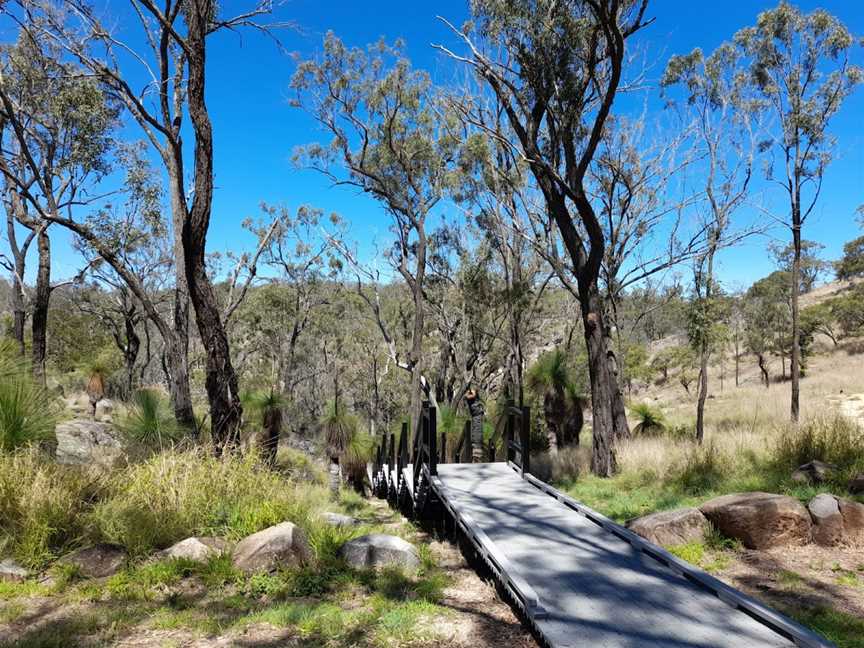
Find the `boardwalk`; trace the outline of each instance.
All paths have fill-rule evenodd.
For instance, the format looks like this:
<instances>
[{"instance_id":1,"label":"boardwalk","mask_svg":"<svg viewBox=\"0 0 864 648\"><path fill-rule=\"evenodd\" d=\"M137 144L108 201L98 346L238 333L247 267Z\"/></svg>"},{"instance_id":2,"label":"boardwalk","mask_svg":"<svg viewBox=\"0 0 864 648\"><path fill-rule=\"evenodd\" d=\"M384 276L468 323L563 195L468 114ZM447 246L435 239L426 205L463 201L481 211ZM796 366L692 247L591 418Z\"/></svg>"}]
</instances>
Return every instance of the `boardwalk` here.
<instances>
[{"instance_id":1,"label":"boardwalk","mask_svg":"<svg viewBox=\"0 0 864 648\"><path fill-rule=\"evenodd\" d=\"M768 646L795 646L794 642L741 611L732 608L707 589L695 584L520 478L506 463L482 464L446 464L438 466L439 488L456 509L468 514L536 594L543 611L535 622L541 634L553 646L612 648L672 648Z\"/></svg>"},{"instance_id":2,"label":"boardwalk","mask_svg":"<svg viewBox=\"0 0 864 648\"><path fill-rule=\"evenodd\" d=\"M830 648L834 645L784 616L665 551L533 477L522 462L523 448L527 463L530 416L511 416L503 435L508 462L494 462L494 449L489 463L440 463L447 455L445 438L438 449L434 409L424 407L423 425L409 457L406 425L402 431L397 455L394 436L382 444L370 469L375 491L410 514L442 523L468 541L546 644L555 648ZM469 431L468 427L453 454L457 461Z\"/></svg>"}]
</instances>

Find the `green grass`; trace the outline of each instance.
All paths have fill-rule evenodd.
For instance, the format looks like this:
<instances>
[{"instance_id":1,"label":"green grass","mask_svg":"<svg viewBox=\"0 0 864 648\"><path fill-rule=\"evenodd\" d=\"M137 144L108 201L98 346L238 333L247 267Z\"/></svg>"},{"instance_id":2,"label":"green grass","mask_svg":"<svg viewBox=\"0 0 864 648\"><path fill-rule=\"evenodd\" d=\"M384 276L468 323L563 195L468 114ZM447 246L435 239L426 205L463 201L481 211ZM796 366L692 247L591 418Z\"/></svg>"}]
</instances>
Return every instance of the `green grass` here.
<instances>
[{"instance_id":1,"label":"green grass","mask_svg":"<svg viewBox=\"0 0 864 648\"><path fill-rule=\"evenodd\" d=\"M777 579L781 586L792 589L796 589L801 587L804 585L805 581L804 577L793 571L787 570L783 570L778 573Z\"/></svg>"},{"instance_id":2,"label":"green grass","mask_svg":"<svg viewBox=\"0 0 864 648\"><path fill-rule=\"evenodd\" d=\"M836 644L837 648L861 648L864 635L864 619L859 618L836 610L825 608L814 608L809 610L791 609L785 611L791 616L801 623L809 627L822 635L829 640Z\"/></svg>"}]
</instances>

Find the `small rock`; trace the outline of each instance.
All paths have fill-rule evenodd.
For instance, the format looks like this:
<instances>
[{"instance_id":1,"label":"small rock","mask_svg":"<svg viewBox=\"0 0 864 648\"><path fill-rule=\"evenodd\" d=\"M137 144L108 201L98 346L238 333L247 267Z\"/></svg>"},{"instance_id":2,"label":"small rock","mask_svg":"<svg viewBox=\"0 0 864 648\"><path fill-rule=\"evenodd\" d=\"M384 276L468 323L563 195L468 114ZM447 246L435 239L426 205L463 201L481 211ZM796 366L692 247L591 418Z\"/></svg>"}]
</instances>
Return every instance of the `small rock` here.
<instances>
[{"instance_id":1,"label":"small rock","mask_svg":"<svg viewBox=\"0 0 864 648\"><path fill-rule=\"evenodd\" d=\"M832 471L837 467L818 460L814 460L798 467L792 474L791 478L798 483L802 483L821 484L829 478Z\"/></svg>"},{"instance_id":2,"label":"small rock","mask_svg":"<svg viewBox=\"0 0 864 648\"><path fill-rule=\"evenodd\" d=\"M864 505L853 501L842 499L838 500L839 507L843 520L844 535L846 539L854 543L864 542Z\"/></svg>"},{"instance_id":3,"label":"small rock","mask_svg":"<svg viewBox=\"0 0 864 648\"><path fill-rule=\"evenodd\" d=\"M11 582L22 582L28 578L29 572L12 559L7 559L0 562L0 581Z\"/></svg>"},{"instance_id":4,"label":"small rock","mask_svg":"<svg viewBox=\"0 0 864 648\"><path fill-rule=\"evenodd\" d=\"M116 464L122 459L124 452L123 447L111 425L104 422L80 419L75 419L57 425L55 431L57 442L56 455L58 463L77 465L96 465L110 467Z\"/></svg>"},{"instance_id":5,"label":"small rock","mask_svg":"<svg viewBox=\"0 0 864 648\"><path fill-rule=\"evenodd\" d=\"M746 547L752 549L764 549L777 546L806 544L810 539L811 519L807 509L796 499L786 496L760 492L751 492L725 495L711 500L703 504L700 509L712 524L724 535L741 540Z\"/></svg>"},{"instance_id":6,"label":"small rock","mask_svg":"<svg viewBox=\"0 0 864 648\"><path fill-rule=\"evenodd\" d=\"M88 578L102 578L114 575L122 569L127 559L127 554L123 548L115 545L105 544L98 544L93 546L81 548L70 553L60 559L57 563L73 565L77 568L81 576Z\"/></svg>"},{"instance_id":7,"label":"small rock","mask_svg":"<svg viewBox=\"0 0 864 648\"><path fill-rule=\"evenodd\" d=\"M813 523L812 530L812 538L815 543L821 546L831 547L840 543L843 537L843 531L844 525L843 520L837 499L829 494L819 494L809 502L808 507Z\"/></svg>"},{"instance_id":8,"label":"small rock","mask_svg":"<svg viewBox=\"0 0 864 648\"><path fill-rule=\"evenodd\" d=\"M684 508L675 510L654 513L633 520L627 524L628 528L649 541L662 546L671 546L684 544L694 541L701 541L709 528L709 524L706 518L697 508Z\"/></svg>"},{"instance_id":9,"label":"small rock","mask_svg":"<svg viewBox=\"0 0 864 648\"><path fill-rule=\"evenodd\" d=\"M322 518L331 526L355 526L360 523L358 520L352 517L334 512L326 512L322 514Z\"/></svg>"},{"instance_id":10,"label":"small rock","mask_svg":"<svg viewBox=\"0 0 864 648\"><path fill-rule=\"evenodd\" d=\"M235 567L247 573L263 571L271 571L282 565L296 565L304 563L311 559L312 553L305 535L300 528L289 522L284 522L251 535L244 539L235 547L232 560Z\"/></svg>"},{"instance_id":11,"label":"small rock","mask_svg":"<svg viewBox=\"0 0 864 648\"><path fill-rule=\"evenodd\" d=\"M200 562L206 562L212 557L227 553L228 549L228 542L221 538L215 537L190 537L175 544L160 553L161 557L165 558L184 559Z\"/></svg>"},{"instance_id":12,"label":"small rock","mask_svg":"<svg viewBox=\"0 0 864 648\"><path fill-rule=\"evenodd\" d=\"M344 558L349 565L356 568L362 568L392 566L400 566L412 569L417 568L420 564L419 556L414 546L406 541L398 537L384 534L369 534L347 542L339 549L339 555Z\"/></svg>"},{"instance_id":13,"label":"small rock","mask_svg":"<svg viewBox=\"0 0 864 648\"><path fill-rule=\"evenodd\" d=\"M858 475L849 482L848 486L848 490L853 494L864 494L864 473Z\"/></svg>"}]
</instances>

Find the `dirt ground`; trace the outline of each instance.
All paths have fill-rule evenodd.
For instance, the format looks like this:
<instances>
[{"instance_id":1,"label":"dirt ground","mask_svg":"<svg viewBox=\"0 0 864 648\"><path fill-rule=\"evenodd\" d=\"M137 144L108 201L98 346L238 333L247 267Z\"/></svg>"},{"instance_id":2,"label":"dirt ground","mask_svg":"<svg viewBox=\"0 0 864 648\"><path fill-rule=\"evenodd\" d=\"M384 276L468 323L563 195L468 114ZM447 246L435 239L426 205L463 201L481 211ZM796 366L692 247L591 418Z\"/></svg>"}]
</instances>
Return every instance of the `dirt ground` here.
<instances>
[{"instance_id":1,"label":"dirt ground","mask_svg":"<svg viewBox=\"0 0 864 648\"><path fill-rule=\"evenodd\" d=\"M727 568L720 570L716 575L726 582L770 605L789 610L831 608L859 618L864 619L864 547L847 547L825 548L810 544L806 546L777 548L767 551L739 550Z\"/></svg>"}]
</instances>

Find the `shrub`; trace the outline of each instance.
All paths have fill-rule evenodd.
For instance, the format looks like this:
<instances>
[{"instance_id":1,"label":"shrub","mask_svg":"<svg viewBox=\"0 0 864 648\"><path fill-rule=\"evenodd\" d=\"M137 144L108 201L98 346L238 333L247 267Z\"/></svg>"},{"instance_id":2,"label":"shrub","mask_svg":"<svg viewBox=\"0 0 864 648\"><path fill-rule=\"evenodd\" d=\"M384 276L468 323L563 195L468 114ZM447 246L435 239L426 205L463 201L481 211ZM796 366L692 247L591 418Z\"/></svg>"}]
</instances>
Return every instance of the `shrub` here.
<instances>
[{"instance_id":1,"label":"shrub","mask_svg":"<svg viewBox=\"0 0 864 648\"><path fill-rule=\"evenodd\" d=\"M680 488L686 493L696 495L710 491L722 483L729 473L731 469L728 457L720 451L712 441L704 445L694 445L677 468L675 480Z\"/></svg>"},{"instance_id":2,"label":"shrub","mask_svg":"<svg viewBox=\"0 0 864 648\"><path fill-rule=\"evenodd\" d=\"M70 547L85 533L85 517L93 501L104 491L105 479L94 473L75 467L59 465L33 449L0 456L0 555L9 552L26 567L39 568Z\"/></svg>"},{"instance_id":3,"label":"shrub","mask_svg":"<svg viewBox=\"0 0 864 648\"><path fill-rule=\"evenodd\" d=\"M203 449L183 451L166 451L115 476L112 495L93 509L92 518L93 527L99 539L123 545L133 555L141 555L193 535L217 535L236 540L267 527L288 520L306 526L313 506L324 501L323 490L308 484L296 485L266 468L255 453L228 456L218 459Z\"/></svg>"},{"instance_id":4,"label":"shrub","mask_svg":"<svg viewBox=\"0 0 864 648\"><path fill-rule=\"evenodd\" d=\"M813 460L818 460L835 466L837 470L832 472L832 480L839 486L845 486L852 474L864 469L864 431L852 421L840 415L814 418L798 426L791 424L782 430L776 439L771 456L771 466L783 476L788 476L794 468Z\"/></svg>"}]
</instances>

